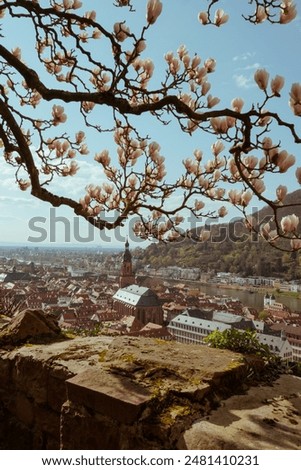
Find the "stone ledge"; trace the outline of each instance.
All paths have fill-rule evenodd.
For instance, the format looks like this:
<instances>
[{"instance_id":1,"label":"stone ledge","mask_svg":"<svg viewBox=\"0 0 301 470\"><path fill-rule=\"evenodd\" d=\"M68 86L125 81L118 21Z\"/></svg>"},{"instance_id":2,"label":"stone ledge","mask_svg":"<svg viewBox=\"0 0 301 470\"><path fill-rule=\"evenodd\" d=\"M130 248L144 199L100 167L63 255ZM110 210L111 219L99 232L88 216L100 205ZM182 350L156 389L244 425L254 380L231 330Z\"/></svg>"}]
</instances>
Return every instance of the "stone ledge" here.
<instances>
[{"instance_id":1,"label":"stone ledge","mask_svg":"<svg viewBox=\"0 0 301 470\"><path fill-rule=\"evenodd\" d=\"M144 407L151 399L151 395L146 389L141 386L131 382L131 380L125 377L117 376L105 372L101 369L93 369L77 375L66 381L68 400L78 405L82 405L122 423L129 424L134 422L140 415Z\"/></svg>"}]
</instances>

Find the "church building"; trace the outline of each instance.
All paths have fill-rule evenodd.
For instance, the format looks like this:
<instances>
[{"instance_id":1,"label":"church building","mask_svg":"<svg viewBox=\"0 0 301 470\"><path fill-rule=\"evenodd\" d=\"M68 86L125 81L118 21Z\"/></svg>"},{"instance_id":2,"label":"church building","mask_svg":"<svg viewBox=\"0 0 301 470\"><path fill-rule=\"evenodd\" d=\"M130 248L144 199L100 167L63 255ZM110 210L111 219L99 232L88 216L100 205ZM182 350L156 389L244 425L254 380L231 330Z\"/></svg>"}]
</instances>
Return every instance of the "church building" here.
<instances>
[{"instance_id":1,"label":"church building","mask_svg":"<svg viewBox=\"0 0 301 470\"><path fill-rule=\"evenodd\" d=\"M148 288L140 286L135 283L135 277L132 266L132 258L129 249L128 240L125 244L125 249L120 273L119 284L120 287L113 297L113 308L120 314L125 316L128 315L135 316L135 318L145 325L148 323L163 324L163 312L161 304L157 294Z\"/></svg>"}]
</instances>

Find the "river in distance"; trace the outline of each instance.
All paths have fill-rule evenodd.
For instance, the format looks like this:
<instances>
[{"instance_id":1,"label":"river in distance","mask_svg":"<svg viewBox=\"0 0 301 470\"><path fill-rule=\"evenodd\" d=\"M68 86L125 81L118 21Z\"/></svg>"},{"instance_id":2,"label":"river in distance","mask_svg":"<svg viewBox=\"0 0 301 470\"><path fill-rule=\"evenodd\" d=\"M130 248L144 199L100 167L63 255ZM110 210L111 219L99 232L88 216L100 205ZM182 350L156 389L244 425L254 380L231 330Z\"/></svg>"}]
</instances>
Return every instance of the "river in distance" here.
<instances>
[{"instance_id":1,"label":"river in distance","mask_svg":"<svg viewBox=\"0 0 301 470\"><path fill-rule=\"evenodd\" d=\"M246 306L252 307L256 309L260 312L264 307L264 292L251 292L247 290L231 289L213 285L208 285L200 284L199 287L200 291L206 294L211 295L216 295L220 296L224 295L239 299L242 303ZM301 299L294 298L287 295L281 295L281 293L275 293L276 301L282 303L289 308L292 312L301 312Z\"/></svg>"}]
</instances>

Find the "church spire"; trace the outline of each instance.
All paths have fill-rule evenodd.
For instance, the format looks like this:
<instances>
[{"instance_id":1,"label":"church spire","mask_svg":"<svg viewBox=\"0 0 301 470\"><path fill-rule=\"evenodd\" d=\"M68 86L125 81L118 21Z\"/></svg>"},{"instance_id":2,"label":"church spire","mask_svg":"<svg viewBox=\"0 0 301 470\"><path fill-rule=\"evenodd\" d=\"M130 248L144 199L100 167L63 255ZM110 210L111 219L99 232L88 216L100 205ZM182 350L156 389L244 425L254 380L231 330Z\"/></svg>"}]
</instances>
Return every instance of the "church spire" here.
<instances>
[{"instance_id":1,"label":"church spire","mask_svg":"<svg viewBox=\"0 0 301 470\"><path fill-rule=\"evenodd\" d=\"M119 284L121 288L125 287L132 284L135 284L135 276L133 272L132 265L132 259L131 254L129 248L129 244L128 239L126 239L125 248L123 256L123 260L120 273Z\"/></svg>"}]
</instances>

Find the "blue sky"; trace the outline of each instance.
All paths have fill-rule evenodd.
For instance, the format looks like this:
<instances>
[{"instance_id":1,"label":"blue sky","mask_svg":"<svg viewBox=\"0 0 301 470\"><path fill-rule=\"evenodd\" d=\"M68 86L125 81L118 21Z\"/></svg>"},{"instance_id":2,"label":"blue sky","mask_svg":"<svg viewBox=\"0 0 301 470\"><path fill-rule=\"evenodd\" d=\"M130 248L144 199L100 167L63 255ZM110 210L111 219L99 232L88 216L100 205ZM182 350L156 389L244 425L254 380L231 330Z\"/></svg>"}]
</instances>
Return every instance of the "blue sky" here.
<instances>
[{"instance_id":1,"label":"blue sky","mask_svg":"<svg viewBox=\"0 0 301 470\"><path fill-rule=\"evenodd\" d=\"M256 26L248 23L241 18L241 13L248 14L252 9L247 0L225 1L220 4L230 16L229 22L220 28L202 26L197 20L198 12L204 9L207 2L199 0L163 0L163 11L157 22L147 31L147 48L143 54L142 58L151 58L156 65L152 85L164 79L164 54L169 51L176 51L181 44L185 44L192 56L195 52L204 60L211 57L217 60L216 72L209 76L212 87L209 93L220 98L222 102L215 108L230 107L231 99L242 96L246 104L245 109L261 100L262 94L253 80L254 71L259 68L266 68L272 77L278 74L284 76L286 80L281 99L274 100L274 110L297 125L300 132L300 121L293 116L288 106L289 90L292 83L301 81L301 55L300 51L301 27L300 15L291 24L280 26L266 23ZM69 239L66 232L70 229L72 243L76 242L74 235L74 226L79 222L74 218L71 210L64 208L57 208L55 213L50 211L50 206L32 197L29 191L21 192L14 182L14 170L4 162L0 153L0 242L28 243L28 238L38 238L40 233L33 233L28 222L34 217L40 217L38 225L47 231L48 236L45 242L50 243L49 223L55 217L66 217L70 222L56 222L56 228L51 243L61 243ZM170 179L175 179L180 173L182 159L191 156L195 148L201 148L210 159L209 148L214 140L204 133L197 132L191 137L181 134L178 124L172 123L168 126L162 126L152 117L144 117L134 120L138 127L161 145L161 152L165 157ZM61 178L54 181L53 190L79 199L84 193L85 186L89 183L97 184L105 178L93 161L94 152L107 148L113 151L112 138L109 134L102 134L96 139L91 134L90 155L79 158L80 172L75 178ZM111 30L115 22L126 20L132 30L138 32L145 20L145 10L146 0L133 1L137 13L129 15L126 9L112 7L112 1L104 0L97 2L90 0L83 0L84 11L96 9L98 21ZM17 46L21 47L23 56L28 64L36 65L33 52L33 44L30 30L26 24L20 21L18 25L4 19L3 24L4 44L10 49ZM85 221L80 221L77 239L92 238L92 244L107 244L118 245L123 241L120 234L94 232ZM293 171L279 178L275 178L267 188L267 196L272 197L278 184L286 183L291 191L298 188ZM284 148L295 155L298 161L300 151L291 141L287 133L280 131L275 138L281 139ZM84 128L81 122L71 109L66 129L75 131ZM110 56L103 47L101 41L95 45L95 52L105 58ZM110 122L110 115L107 110L100 110L100 119ZM238 211L230 211L230 216L239 215ZM26 38L26 47L22 43L18 38ZM121 233L123 237L129 228L125 228ZM17 26L19 35L13 34Z\"/></svg>"}]
</instances>

